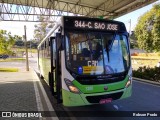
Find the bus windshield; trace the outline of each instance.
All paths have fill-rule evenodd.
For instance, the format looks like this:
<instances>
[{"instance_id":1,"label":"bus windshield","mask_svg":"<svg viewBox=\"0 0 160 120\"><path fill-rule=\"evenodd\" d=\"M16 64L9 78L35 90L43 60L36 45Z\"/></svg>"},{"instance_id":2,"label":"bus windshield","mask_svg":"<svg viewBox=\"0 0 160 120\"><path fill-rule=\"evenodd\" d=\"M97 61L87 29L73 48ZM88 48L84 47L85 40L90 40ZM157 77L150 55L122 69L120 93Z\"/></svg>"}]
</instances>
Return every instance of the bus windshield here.
<instances>
[{"instance_id":1,"label":"bus windshield","mask_svg":"<svg viewBox=\"0 0 160 120\"><path fill-rule=\"evenodd\" d=\"M100 33L90 32L86 33L74 32L67 32L65 36L65 48L66 62L67 68L75 73L83 75L102 75L119 73L124 72L128 69L129 69L130 62L129 54L129 50L127 38L125 35L116 33Z\"/></svg>"}]
</instances>

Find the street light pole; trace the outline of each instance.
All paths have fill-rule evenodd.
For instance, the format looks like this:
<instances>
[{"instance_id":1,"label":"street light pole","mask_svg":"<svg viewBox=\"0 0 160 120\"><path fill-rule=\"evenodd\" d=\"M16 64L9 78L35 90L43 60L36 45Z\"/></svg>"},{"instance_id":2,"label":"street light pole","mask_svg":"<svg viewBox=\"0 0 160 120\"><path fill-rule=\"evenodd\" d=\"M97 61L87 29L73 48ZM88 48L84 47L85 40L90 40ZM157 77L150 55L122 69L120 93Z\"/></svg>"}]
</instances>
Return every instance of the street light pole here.
<instances>
[{"instance_id":1,"label":"street light pole","mask_svg":"<svg viewBox=\"0 0 160 120\"><path fill-rule=\"evenodd\" d=\"M26 26L24 26L24 31L25 35L24 36L25 44L26 56L26 71L29 71L29 65L28 58L28 54L27 43L26 30Z\"/></svg>"}]
</instances>

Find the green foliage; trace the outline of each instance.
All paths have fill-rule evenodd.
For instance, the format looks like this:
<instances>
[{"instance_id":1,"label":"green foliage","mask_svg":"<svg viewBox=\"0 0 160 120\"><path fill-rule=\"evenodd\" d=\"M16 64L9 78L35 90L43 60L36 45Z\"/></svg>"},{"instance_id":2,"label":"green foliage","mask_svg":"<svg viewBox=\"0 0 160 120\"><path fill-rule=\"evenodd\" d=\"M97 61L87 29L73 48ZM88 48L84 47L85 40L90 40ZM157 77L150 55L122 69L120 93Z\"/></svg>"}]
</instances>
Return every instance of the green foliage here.
<instances>
[{"instance_id":1,"label":"green foliage","mask_svg":"<svg viewBox=\"0 0 160 120\"><path fill-rule=\"evenodd\" d=\"M137 39L135 35L135 33L136 32L132 31L130 37L130 46L133 50L133 48L137 48L138 47L137 43Z\"/></svg>"},{"instance_id":2,"label":"green foliage","mask_svg":"<svg viewBox=\"0 0 160 120\"><path fill-rule=\"evenodd\" d=\"M158 67L152 68L144 66L145 67L139 67L139 69L137 70L133 70L133 76L138 78L147 79L145 80L159 81L160 83L160 68Z\"/></svg>"},{"instance_id":3,"label":"green foliage","mask_svg":"<svg viewBox=\"0 0 160 120\"><path fill-rule=\"evenodd\" d=\"M12 36L10 32L8 34L6 30L0 30L0 54L11 54L11 52L12 54L11 49L15 42L15 40L17 36Z\"/></svg>"},{"instance_id":4,"label":"green foliage","mask_svg":"<svg viewBox=\"0 0 160 120\"><path fill-rule=\"evenodd\" d=\"M34 40L29 41L27 43L27 47L29 44L29 48L37 49L38 43L38 41Z\"/></svg>"},{"instance_id":5,"label":"green foliage","mask_svg":"<svg viewBox=\"0 0 160 120\"><path fill-rule=\"evenodd\" d=\"M15 41L15 45L20 47L24 46L24 41L20 40L16 40L18 41Z\"/></svg>"},{"instance_id":6,"label":"green foliage","mask_svg":"<svg viewBox=\"0 0 160 120\"><path fill-rule=\"evenodd\" d=\"M38 41L34 40L29 40L31 41L27 41L27 48L32 48L37 49L38 43ZM18 41L15 41L14 47L23 48L25 47L25 45L24 41L20 40L16 40Z\"/></svg>"},{"instance_id":7,"label":"green foliage","mask_svg":"<svg viewBox=\"0 0 160 120\"><path fill-rule=\"evenodd\" d=\"M43 39L47 34L48 30L47 32L48 29L53 27L54 25L54 20L53 23L49 22L45 22L50 18L41 16L37 19L39 19L39 21L42 21L40 23L34 26L35 27L34 34L34 38L40 42L42 39L43 41Z\"/></svg>"},{"instance_id":8,"label":"green foliage","mask_svg":"<svg viewBox=\"0 0 160 120\"><path fill-rule=\"evenodd\" d=\"M6 59L0 59L0 62L14 62L25 61L25 58L10 58Z\"/></svg>"},{"instance_id":9,"label":"green foliage","mask_svg":"<svg viewBox=\"0 0 160 120\"><path fill-rule=\"evenodd\" d=\"M147 51L148 52L156 51L160 51L160 3L155 5L154 5L152 9L151 10L147 12L139 18L138 23L136 26L135 30L135 34L138 40L137 39L138 47L140 48Z\"/></svg>"}]
</instances>

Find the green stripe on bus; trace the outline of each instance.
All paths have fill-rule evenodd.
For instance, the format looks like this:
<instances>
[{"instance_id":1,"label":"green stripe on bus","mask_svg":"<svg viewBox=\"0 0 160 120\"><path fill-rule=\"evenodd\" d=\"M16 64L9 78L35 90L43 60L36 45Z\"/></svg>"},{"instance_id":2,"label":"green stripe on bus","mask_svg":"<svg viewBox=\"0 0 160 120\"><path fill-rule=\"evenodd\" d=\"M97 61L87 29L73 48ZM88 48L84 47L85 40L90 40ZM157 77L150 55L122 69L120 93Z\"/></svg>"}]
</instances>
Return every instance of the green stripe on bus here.
<instances>
[{"instance_id":1,"label":"green stripe on bus","mask_svg":"<svg viewBox=\"0 0 160 120\"><path fill-rule=\"evenodd\" d=\"M85 104L81 96L79 95L81 94L76 94L66 90L62 89L63 103L64 106L80 106L85 105Z\"/></svg>"}]
</instances>

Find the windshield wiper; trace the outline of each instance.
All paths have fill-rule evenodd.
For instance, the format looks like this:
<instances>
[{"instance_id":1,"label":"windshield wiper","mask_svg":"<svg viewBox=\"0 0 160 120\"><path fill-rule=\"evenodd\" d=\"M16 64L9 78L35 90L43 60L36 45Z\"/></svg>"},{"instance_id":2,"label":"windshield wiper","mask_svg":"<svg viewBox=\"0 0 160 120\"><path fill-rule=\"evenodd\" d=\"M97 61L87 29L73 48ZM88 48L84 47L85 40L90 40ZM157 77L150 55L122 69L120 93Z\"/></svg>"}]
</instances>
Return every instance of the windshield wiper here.
<instances>
[{"instance_id":1,"label":"windshield wiper","mask_svg":"<svg viewBox=\"0 0 160 120\"><path fill-rule=\"evenodd\" d=\"M115 31L114 36L112 40L110 45L107 40L106 49L107 54L108 62L110 62L109 52L112 47L114 41L116 36L116 32Z\"/></svg>"},{"instance_id":2,"label":"windshield wiper","mask_svg":"<svg viewBox=\"0 0 160 120\"><path fill-rule=\"evenodd\" d=\"M109 50L108 46L109 48L108 42L107 40L106 49L107 54L108 62L110 61L109 56Z\"/></svg>"}]
</instances>

